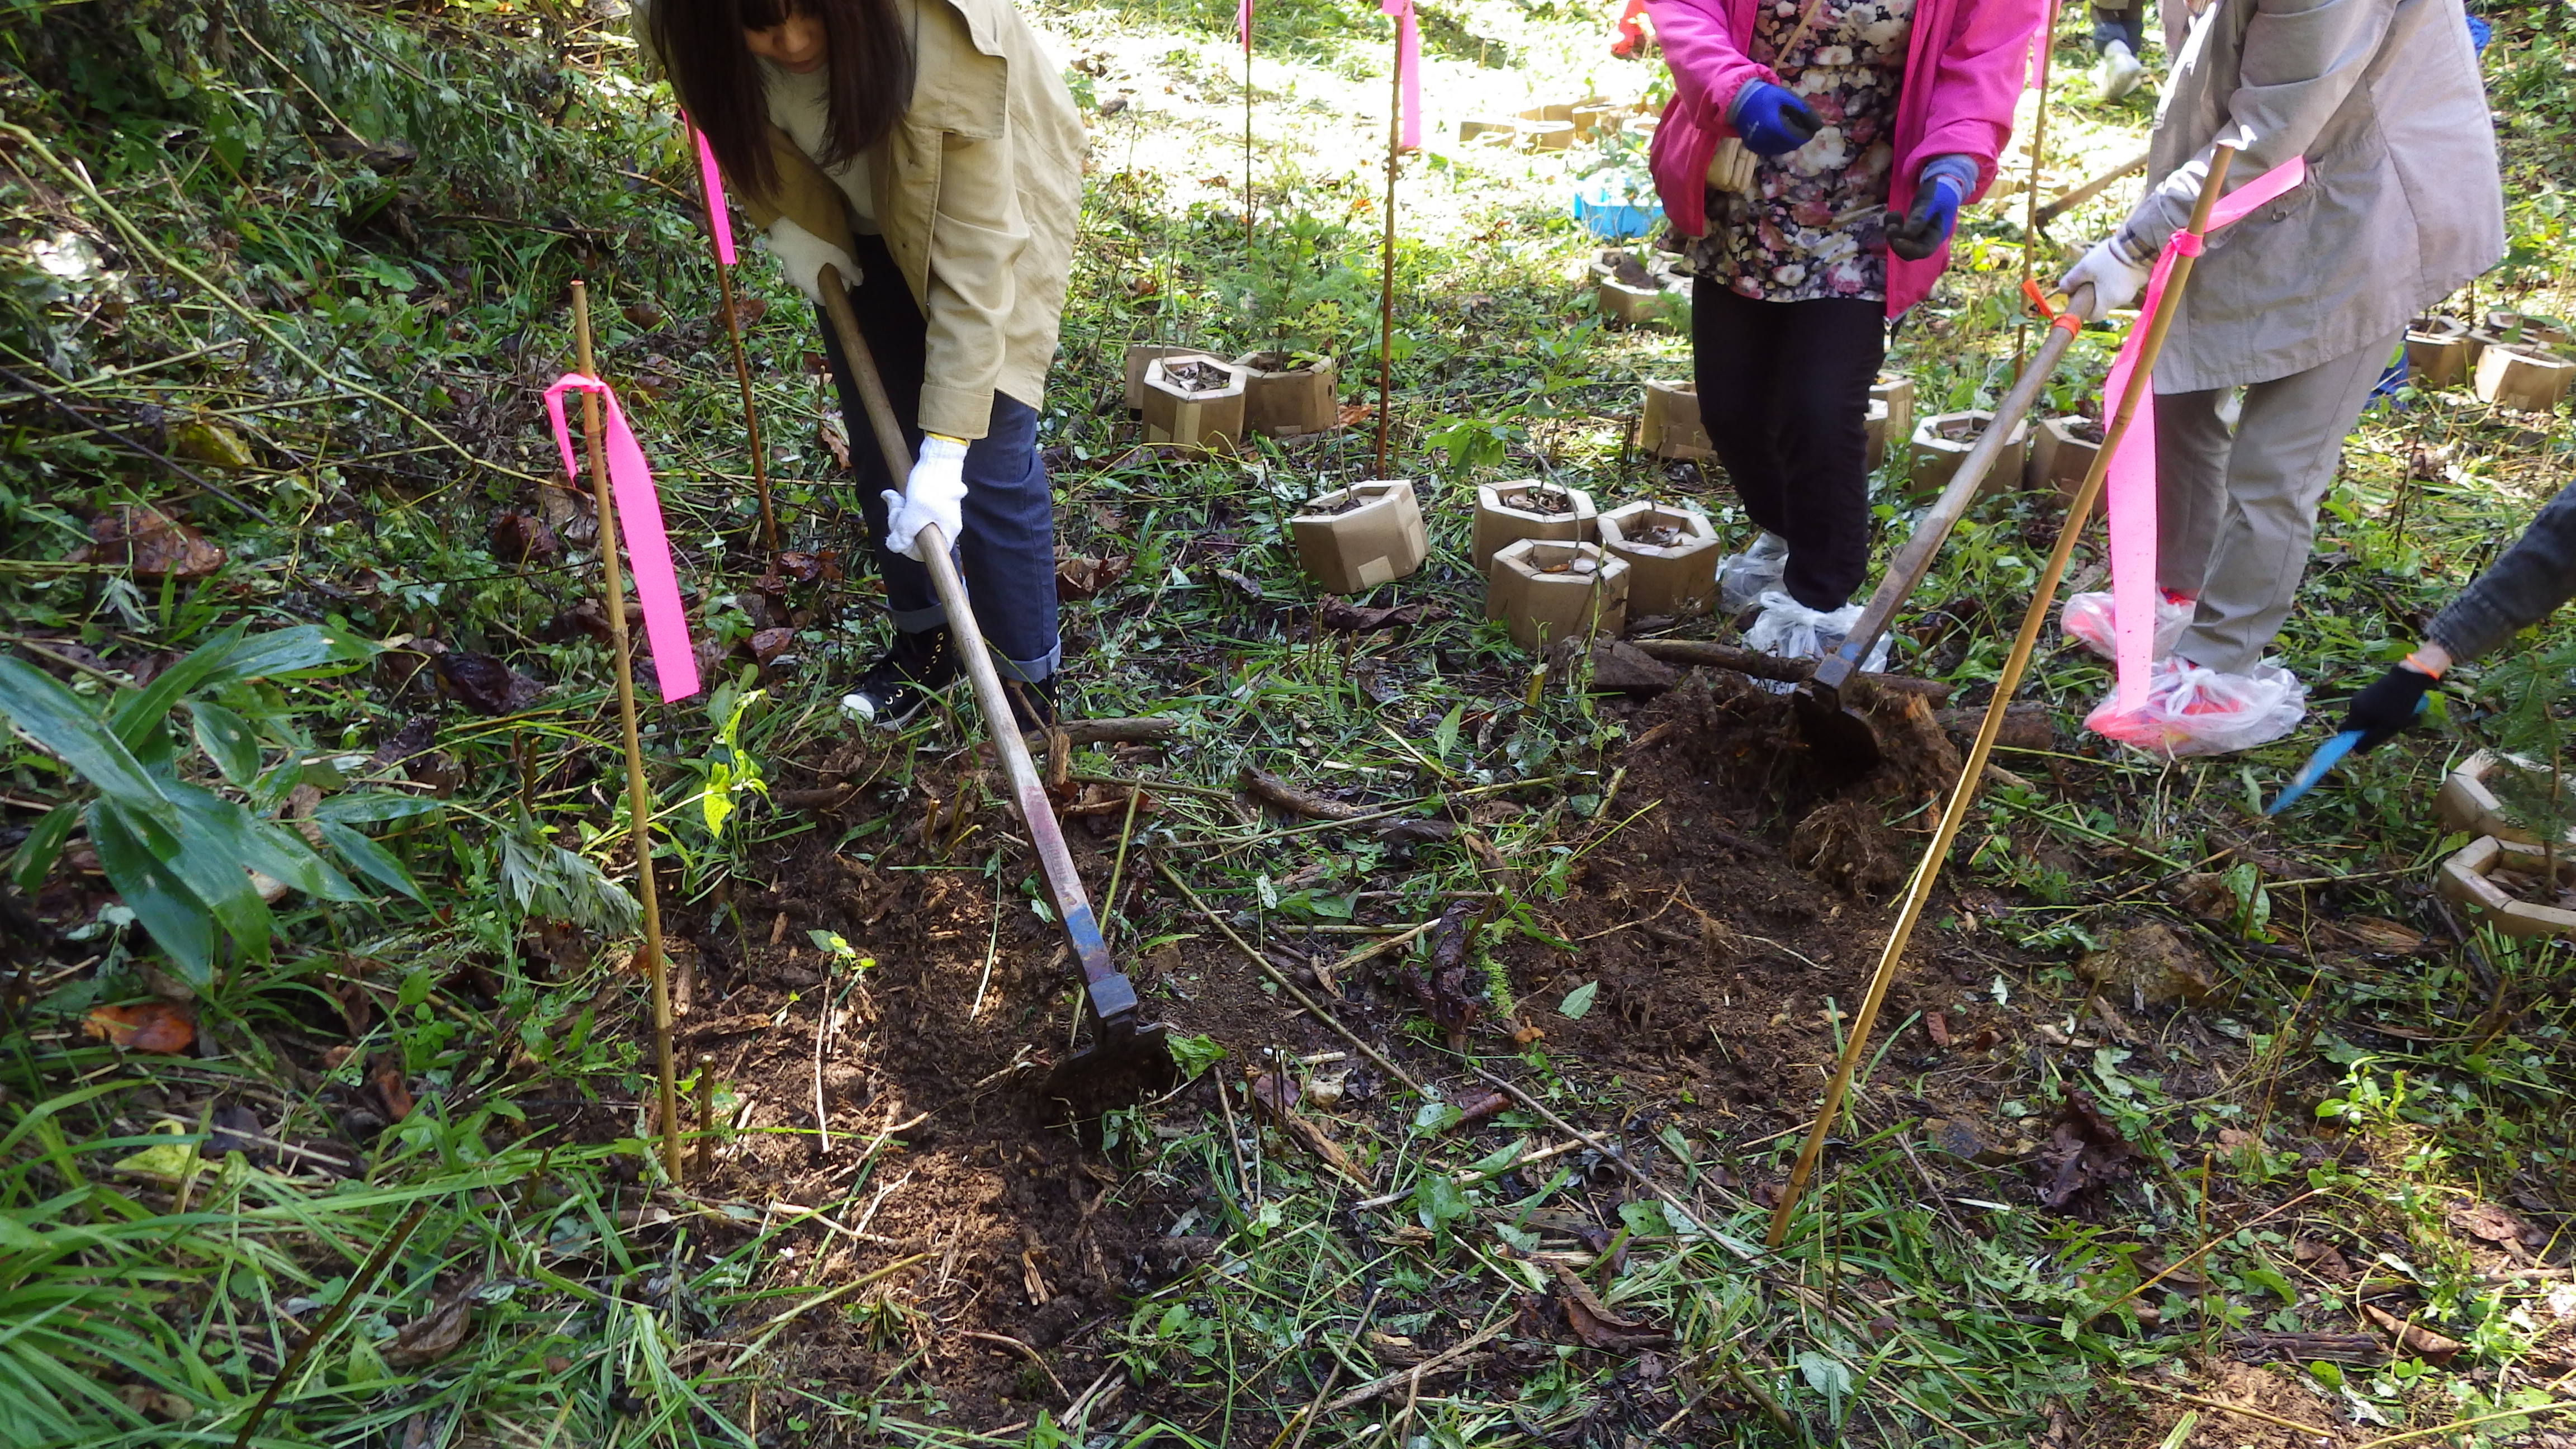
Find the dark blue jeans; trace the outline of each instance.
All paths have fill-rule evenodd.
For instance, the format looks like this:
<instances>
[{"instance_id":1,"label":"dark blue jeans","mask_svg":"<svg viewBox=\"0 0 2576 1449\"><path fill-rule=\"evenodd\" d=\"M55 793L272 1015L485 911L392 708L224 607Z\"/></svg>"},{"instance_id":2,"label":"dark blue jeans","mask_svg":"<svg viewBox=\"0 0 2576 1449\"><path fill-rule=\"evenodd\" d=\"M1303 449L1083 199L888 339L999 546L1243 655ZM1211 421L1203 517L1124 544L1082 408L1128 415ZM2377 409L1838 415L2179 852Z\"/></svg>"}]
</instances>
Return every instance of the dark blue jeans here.
<instances>
[{"instance_id":1,"label":"dark blue jeans","mask_svg":"<svg viewBox=\"0 0 2576 1449\"><path fill-rule=\"evenodd\" d=\"M996 392L987 436L972 441L963 470L968 489L954 552L977 622L1001 676L1031 682L1051 677L1060 663L1051 489L1036 443L1037 414L1031 407ZM896 629L919 633L948 623L924 564L886 548L887 508L881 492L902 489L904 478L890 476L836 335L818 307L825 352L842 404L857 487ZM852 307L904 433L907 452L916 455L922 438L915 422L925 371L926 324L882 239L869 235L853 238L863 281L851 290Z\"/></svg>"}]
</instances>

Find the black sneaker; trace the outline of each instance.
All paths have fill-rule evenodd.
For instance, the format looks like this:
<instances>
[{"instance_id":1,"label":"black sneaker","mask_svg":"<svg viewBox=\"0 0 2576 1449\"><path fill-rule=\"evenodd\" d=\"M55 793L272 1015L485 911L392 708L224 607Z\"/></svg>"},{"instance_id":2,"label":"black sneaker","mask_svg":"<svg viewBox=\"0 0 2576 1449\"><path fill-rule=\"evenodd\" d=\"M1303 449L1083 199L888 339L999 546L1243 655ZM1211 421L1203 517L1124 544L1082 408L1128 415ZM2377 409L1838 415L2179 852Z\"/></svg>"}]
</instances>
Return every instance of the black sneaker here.
<instances>
[{"instance_id":1,"label":"black sneaker","mask_svg":"<svg viewBox=\"0 0 2576 1449\"><path fill-rule=\"evenodd\" d=\"M917 632L897 632L893 647L873 664L841 700L843 710L862 722L892 729L910 719L923 706L928 692L945 687L957 678L960 669L945 626Z\"/></svg>"}]
</instances>

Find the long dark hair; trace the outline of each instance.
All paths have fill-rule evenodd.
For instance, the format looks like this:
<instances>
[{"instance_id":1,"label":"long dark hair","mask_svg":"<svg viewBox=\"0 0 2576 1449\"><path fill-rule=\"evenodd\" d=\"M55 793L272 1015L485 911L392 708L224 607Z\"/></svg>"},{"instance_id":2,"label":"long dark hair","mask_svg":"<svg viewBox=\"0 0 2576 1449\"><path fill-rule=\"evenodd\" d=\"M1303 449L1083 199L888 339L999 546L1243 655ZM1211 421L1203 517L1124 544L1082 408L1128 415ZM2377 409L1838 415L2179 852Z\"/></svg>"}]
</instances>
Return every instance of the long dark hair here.
<instances>
[{"instance_id":1,"label":"long dark hair","mask_svg":"<svg viewBox=\"0 0 2576 1449\"><path fill-rule=\"evenodd\" d=\"M706 136L723 171L739 183L764 193L775 189L778 180L767 141L764 73L742 33L776 26L795 13L820 19L829 45L825 66L828 106L823 165L839 165L871 147L892 129L911 103L915 61L892 0L653 0L649 14L650 38L689 117Z\"/></svg>"}]
</instances>

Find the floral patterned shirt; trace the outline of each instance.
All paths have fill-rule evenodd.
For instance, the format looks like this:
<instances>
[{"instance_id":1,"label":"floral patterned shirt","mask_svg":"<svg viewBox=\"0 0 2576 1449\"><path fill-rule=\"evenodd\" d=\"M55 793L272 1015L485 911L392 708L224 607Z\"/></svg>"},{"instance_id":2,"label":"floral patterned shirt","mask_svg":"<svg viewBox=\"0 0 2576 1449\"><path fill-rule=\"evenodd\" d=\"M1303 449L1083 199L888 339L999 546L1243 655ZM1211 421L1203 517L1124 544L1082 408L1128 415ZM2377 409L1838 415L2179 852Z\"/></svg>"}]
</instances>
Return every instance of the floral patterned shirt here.
<instances>
[{"instance_id":1,"label":"floral patterned shirt","mask_svg":"<svg viewBox=\"0 0 2576 1449\"><path fill-rule=\"evenodd\" d=\"M1813 0L1815 13L1800 37L1801 0L1764 0L1756 17L1754 55L1772 58L1773 67L1823 124L1817 136L1795 152L1755 161L1753 197L1710 189L1707 236L1673 239L1691 270L1751 299L1785 302L1829 298L1883 300L1887 292L1882 217L1890 192L1892 133L1913 19L1914 0ZM1790 54L1778 48L1795 40Z\"/></svg>"}]
</instances>

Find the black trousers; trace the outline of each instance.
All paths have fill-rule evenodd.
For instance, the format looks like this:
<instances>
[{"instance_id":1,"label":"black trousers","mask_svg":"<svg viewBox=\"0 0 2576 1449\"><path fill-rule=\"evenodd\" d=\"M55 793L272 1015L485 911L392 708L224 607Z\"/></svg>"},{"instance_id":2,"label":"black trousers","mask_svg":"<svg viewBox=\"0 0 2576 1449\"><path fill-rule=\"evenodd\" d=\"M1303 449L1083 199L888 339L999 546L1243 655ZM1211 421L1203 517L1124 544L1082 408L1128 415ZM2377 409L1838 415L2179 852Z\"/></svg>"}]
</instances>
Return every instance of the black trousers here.
<instances>
[{"instance_id":1,"label":"black trousers","mask_svg":"<svg viewBox=\"0 0 2576 1449\"><path fill-rule=\"evenodd\" d=\"M1868 564L1869 521L1866 422L1869 392L1885 356L1885 309L1882 301L1838 298L1781 303L1749 299L1706 277L1694 283L1692 325L1695 384L1704 425L1748 515L1755 524L1789 542L1784 589L1803 606L1827 612L1845 605L1864 580Z\"/></svg>"}]
</instances>

